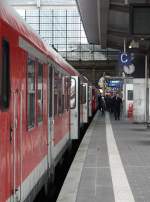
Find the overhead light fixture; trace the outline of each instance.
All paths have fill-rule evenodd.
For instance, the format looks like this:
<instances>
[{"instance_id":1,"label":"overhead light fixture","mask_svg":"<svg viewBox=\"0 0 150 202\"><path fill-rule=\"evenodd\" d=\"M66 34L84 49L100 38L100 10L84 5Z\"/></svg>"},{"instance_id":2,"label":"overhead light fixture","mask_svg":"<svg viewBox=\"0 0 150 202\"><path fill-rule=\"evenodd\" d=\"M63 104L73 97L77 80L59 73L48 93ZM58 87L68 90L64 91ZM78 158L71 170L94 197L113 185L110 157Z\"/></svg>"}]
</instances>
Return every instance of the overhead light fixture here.
<instances>
[{"instance_id":1,"label":"overhead light fixture","mask_svg":"<svg viewBox=\"0 0 150 202\"><path fill-rule=\"evenodd\" d=\"M129 49L134 48L139 48L139 42L138 42L133 39L130 43L129 45Z\"/></svg>"}]
</instances>

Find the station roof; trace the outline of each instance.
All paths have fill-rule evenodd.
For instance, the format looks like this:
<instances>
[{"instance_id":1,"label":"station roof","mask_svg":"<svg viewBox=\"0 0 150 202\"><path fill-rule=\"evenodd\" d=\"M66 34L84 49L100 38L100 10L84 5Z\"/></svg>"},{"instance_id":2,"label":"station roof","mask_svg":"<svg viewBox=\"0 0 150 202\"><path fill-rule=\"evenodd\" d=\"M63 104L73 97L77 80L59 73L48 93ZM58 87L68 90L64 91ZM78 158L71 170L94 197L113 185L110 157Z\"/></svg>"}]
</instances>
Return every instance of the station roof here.
<instances>
[{"instance_id":1,"label":"station roof","mask_svg":"<svg viewBox=\"0 0 150 202\"><path fill-rule=\"evenodd\" d=\"M76 0L78 7L83 23L84 27L88 40L89 43L95 44L99 44L105 47L106 45L106 38L107 24L108 16L109 4L109 0Z\"/></svg>"},{"instance_id":2,"label":"station roof","mask_svg":"<svg viewBox=\"0 0 150 202\"><path fill-rule=\"evenodd\" d=\"M132 3L150 3L150 0L91 0L76 0L78 7L82 20L85 31L87 36L88 42L94 44L98 44L102 46L102 48L110 47L113 48L123 48L124 40L125 38L127 41L131 40L129 34L129 4Z\"/></svg>"}]
</instances>

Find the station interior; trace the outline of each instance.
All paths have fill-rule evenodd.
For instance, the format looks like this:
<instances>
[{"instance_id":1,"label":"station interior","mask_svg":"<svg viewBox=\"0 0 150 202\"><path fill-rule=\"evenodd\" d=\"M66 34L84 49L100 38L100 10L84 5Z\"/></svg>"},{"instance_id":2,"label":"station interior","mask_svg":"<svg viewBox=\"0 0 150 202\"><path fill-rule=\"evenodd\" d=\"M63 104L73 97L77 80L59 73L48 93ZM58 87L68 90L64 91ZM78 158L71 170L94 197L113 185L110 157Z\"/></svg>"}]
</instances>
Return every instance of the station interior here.
<instances>
[{"instance_id":1,"label":"station interior","mask_svg":"<svg viewBox=\"0 0 150 202\"><path fill-rule=\"evenodd\" d=\"M0 172L1 183L0 188L0 202L128 202L150 202L150 78L150 0L14 0L0 1L0 53L1 57L0 62L0 157L1 161Z\"/></svg>"}]
</instances>

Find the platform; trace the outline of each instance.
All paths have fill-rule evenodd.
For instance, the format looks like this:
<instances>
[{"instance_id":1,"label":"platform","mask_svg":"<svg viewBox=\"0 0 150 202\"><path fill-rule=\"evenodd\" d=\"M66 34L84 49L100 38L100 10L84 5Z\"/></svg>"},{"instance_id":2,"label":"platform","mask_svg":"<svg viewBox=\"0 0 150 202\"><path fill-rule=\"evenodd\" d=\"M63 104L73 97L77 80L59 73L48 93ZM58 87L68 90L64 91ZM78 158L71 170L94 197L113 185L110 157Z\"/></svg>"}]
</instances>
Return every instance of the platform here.
<instances>
[{"instance_id":1,"label":"platform","mask_svg":"<svg viewBox=\"0 0 150 202\"><path fill-rule=\"evenodd\" d=\"M150 202L150 130L147 130L145 126L141 124L134 124L126 120L115 121L113 116L110 116L107 112L103 118L98 110L93 120L85 135L73 162L60 193L57 202Z\"/></svg>"}]
</instances>

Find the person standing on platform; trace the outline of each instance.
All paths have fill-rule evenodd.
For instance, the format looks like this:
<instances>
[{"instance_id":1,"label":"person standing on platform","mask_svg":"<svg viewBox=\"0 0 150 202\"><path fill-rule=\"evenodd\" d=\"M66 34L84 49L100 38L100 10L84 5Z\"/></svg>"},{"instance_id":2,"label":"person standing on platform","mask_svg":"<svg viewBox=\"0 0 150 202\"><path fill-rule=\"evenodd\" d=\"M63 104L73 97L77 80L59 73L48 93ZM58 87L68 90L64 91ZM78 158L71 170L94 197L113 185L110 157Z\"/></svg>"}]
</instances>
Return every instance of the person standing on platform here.
<instances>
[{"instance_id":1,"label":"person standing on platform","mask_svg":"<svg viewBox=\"0 0 150 202\"><path fill-rule=\"evenodd\" d=\"M120 120L120 113L122 101L121 96L120 98L119 94L116 94L113 99L113 108L115 120Z\"/></svg>"},{"instance_id":2,"label":"person standing on platform","mask_svg":"<svg viewBox=\"0 0 150 202\"><path fill-rule=\"evenodd\" d=\"M104 115L105 109L105 100L103 96L101 96L101 93L98 97L98 103L99 109L102 113L102 115Z\"/></svg>"}]
</instances>

